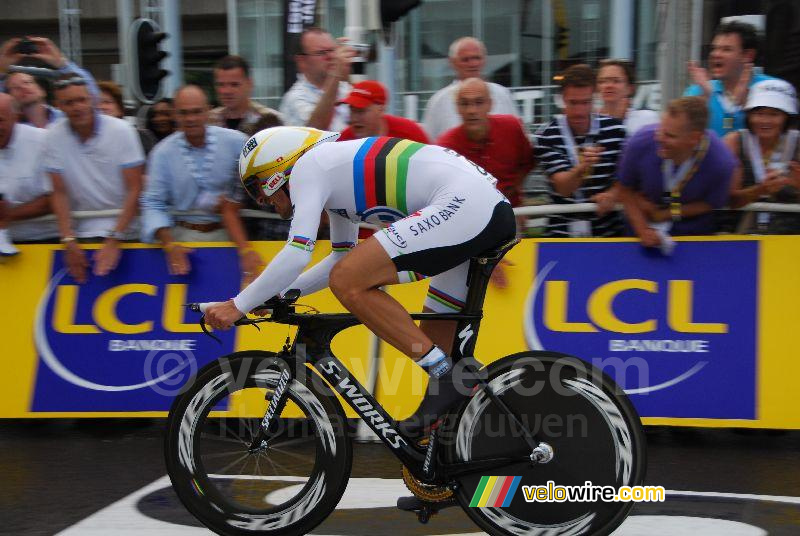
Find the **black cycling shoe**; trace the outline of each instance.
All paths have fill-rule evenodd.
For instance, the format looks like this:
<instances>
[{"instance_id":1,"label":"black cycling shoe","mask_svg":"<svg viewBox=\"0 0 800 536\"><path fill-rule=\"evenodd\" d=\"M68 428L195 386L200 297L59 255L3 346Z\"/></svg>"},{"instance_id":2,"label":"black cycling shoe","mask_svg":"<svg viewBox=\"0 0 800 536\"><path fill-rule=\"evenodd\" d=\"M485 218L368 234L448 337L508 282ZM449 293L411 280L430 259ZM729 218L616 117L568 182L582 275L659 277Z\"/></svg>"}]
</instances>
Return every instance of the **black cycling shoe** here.
<instances>
[{"instance_id":1,"label":"black cycling shoe","mask_svg":"<svg viewBox=\"0 0 800 536\"><path fill-rule=\"evenodd\" d=\"M439 418L468 398L475 383L473 379L454 381L453 369L438 378L430 377L425 395L419 407L413 415L398 423L404 434L412 438L424 436L430 427L437 422Z\"/></svg>"}]
</instances>

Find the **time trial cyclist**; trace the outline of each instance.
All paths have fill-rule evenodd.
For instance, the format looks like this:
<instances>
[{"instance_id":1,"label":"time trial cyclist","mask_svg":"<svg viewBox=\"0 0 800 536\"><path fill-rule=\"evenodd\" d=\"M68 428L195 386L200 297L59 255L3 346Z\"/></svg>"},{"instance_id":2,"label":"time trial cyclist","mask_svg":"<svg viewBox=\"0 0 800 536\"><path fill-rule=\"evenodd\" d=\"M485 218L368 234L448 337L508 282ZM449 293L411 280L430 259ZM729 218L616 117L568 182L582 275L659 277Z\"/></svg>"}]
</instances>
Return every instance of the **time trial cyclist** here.
<instances>
[{"instance_id":1,"label":"time trial cyclist","mask_svg":"<svg viewBox=\"0 0 800 536\"><path fill-rule=\"evenodd\" d=\"M306 295L329 286L341 303L379 337L410 357L430 375L426 394L416 414L399 424L411 435L420 434L441 415L468 396L470 387L455 379L450 353L456 322L428 321L418 327L403 306L379 287L431 277L424 310L436 312L457 312L465 305L469 259L514 238L516 231L515 217L509 201L495 188L496 180L484 170L452 150L396 138L377 137L334 143L340 134L302 127L274 127L255 134L242 149L239 170L244 190L260 204L271 204L282 218L292 218L287 244L254 281L233 298L207 308L206 320L215 329L225 329L270 298L289 289L299 289ZM303 273L312 256L323 209L329 214L332 253ZM359 222L391 224L357 244Z\"/></svg>"}]
</instances>

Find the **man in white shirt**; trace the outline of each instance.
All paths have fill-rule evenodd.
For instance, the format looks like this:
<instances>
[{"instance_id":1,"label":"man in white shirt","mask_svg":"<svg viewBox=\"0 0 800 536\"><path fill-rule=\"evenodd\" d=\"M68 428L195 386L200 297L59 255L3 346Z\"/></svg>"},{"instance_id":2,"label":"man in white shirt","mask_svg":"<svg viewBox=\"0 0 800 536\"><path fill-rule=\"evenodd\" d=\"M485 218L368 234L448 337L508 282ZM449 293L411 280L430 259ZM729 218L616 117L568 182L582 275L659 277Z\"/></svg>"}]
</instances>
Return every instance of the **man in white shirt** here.
<instances>
[{"instance_id":1,"label":"man in white shirt","mask_svg":"<svg viewBox=\"0 0 800 536\"><path fill-rule=\"evenodd\" d=\"M0 194L3 198L0 202L0 256L9 256L19 252L10 241L45 241L59 236L54 222L25 222L25 220L50 213L50 184L44 172L43 165L45 130L17 123L19 107L10 95L0 93Z\"/></svg>"},{"instance_id":2,"label":"man in white shirt","mask_svg":"<svg viewBox=\"0 0 800 536\"><path fill-rule=\"evenodd\" d=\"M118 241L133 237L130 229L135 217L142 185L144 157L140 139L134 127L125 121L95 112L85 78L73 77L59 79L54 84L55 102L67 117L48 128L45 143L48 153L44 164L53 184L53 210L56 214L61 241L66 247L65 263L71 276L80 284L87 280L88 260L77 239L102 240L103 245L94 256L94 275L103 276L115 269L121 254ZM71 210L89 211L121 208L119 216L88 218L72 221Z\"/></svg>"},{"instance_id":3,"label":"man in white shirt","mask_svg":"<svg viewBox=\"0 0 800 536\"><path fill-rule=\"evenodd\" d=\"M432 140L438 139L441 134L450 129L461 125L462 121L457 111L455 102L458 83L469 78L482 78L487 54L485 45L478 39L471 37L461 37L451 44L449 52L449 60L457 78L449 85L435 93L428 102L423 117L423 127ZM503 114L519 116L510 91L497 83L487 82L492 102L491 114Z\"/></svg>"},{"instance_id":4,"label":"man in white shirt","mask_svg":"<svg viewBox=\"0 0 800 536\"><path fill-rule=\"evenodd\" d=\"M307 126L332 131L341 131L348 126L349 112L347 107L337 107L336 103L347 96L351 88L348 82L351 69L351 58L356 54L354 49L334 40L330 34L320 28L314 27L305 29L300 38L300 51L294 56L298 73L296 82L283 97L280 107L286 126Z\"/></svg>"}]
</instances>

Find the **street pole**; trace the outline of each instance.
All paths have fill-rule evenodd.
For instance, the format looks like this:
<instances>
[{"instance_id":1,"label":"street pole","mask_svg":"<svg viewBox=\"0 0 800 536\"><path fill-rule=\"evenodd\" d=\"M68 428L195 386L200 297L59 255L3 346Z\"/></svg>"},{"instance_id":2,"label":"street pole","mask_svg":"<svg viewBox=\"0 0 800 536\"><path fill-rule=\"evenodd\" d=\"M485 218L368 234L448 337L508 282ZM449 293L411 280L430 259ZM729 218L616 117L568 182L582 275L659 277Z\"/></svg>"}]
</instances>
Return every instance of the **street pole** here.
<instances>
[{"instance_id":1,"label":"street pole","mask_svg":"<svg viewBox=\"0 0 800 536\"><path fill-rule=\"evenodd\" d=\"M162 12L164 27L161 29L168 34L168 38L164 40L164 49L169 55L164 61L165 65L165 69L169 71L169 75L164 80L164 95L170 97L184 84L183 75L181 20L181 13L179 0L162 0Z\"/></svg>"}]
</instances>

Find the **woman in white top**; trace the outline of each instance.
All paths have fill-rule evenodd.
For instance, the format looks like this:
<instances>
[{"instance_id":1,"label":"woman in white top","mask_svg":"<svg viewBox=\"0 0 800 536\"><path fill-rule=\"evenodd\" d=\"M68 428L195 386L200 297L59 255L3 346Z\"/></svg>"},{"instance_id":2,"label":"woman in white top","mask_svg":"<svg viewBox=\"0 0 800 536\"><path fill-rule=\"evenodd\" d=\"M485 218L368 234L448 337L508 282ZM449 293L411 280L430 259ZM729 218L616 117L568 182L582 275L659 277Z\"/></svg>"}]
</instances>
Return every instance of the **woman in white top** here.
<instances>
[{"instance_id":1,"label":"woman in white top","mask_svg":"<svg viewBox=\"0 0 800 536\"><path fill-rule=\"evenodd\" d=\"M797 130L790 128L798 112L796 92L791 83L778 79L769 79L754 84L749 90L745 107L747 128L728 133L723 140L741 162L731 181L731 208L738 208L757 201L784 203L800 203L800 137ZM795 234L800 232L800 213L754 213L750 212L738 218L737 233L775 234Z\"/></svg>"},{"instance_id":2,"label":"woman in white top","mask_svg":"<svg viewBox=\"0 0 800 536\"><path fill-rule=\"evenodd\" d=\"M642 127L650 124L659 123L660 117L657 112L645 109L635 110L631 108L631 99L635 92L635 74L632 63L626 60L614 59L607 59L600 62L597 74L596 88L602 100L603 104L598 113L616 118L623 122L629 138Z\"/></svg>"}]
</instances>

